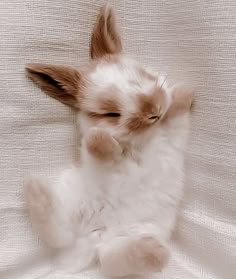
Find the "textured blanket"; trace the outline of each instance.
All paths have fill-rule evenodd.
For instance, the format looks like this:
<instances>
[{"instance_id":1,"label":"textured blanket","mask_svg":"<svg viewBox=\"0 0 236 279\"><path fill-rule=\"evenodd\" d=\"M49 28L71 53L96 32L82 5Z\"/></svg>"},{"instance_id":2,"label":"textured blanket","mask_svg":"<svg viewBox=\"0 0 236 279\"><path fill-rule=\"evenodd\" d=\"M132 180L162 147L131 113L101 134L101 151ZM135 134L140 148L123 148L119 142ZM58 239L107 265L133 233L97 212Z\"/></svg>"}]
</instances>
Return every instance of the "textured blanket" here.
<instances>
[{"instance_id":1,"label":"textured blanket","mask_svg":"<svg viewBox=\"0 0 236 279\"><path fill-rule=\"evenodd\" d=\"M195 102L193 110L191 135L186 164L187 174L185 195L177 228L172 240L173 254L169 266L160 274L149 276L153 279L235 279L236 247L236 117L236 4L234 0L199 1L193 0L117 0L111 2L116 8L126 53L161 72L168 74L168 78L178 80L186 80L195 87ZM60 0L56 1L44 0L1 0L0 5L0 199L0 278L33 279L39 278L52 279L93 279L102 278L96 271L86 272L82 274L63 274L59 271L55 271L47 255L42 254L40 243L32 233L23 197L23 180L30 173L39 172L49 175L56 170L73 163L78 156L79 135L76 131L76 124L73 112L58 102L49 98L24 77L24 64L31 62L38 62L64 64L75 66L85 65L88 61L88 49L91 29L96 19L96 14L104 1Z\"/></svg>"}]
</instances>

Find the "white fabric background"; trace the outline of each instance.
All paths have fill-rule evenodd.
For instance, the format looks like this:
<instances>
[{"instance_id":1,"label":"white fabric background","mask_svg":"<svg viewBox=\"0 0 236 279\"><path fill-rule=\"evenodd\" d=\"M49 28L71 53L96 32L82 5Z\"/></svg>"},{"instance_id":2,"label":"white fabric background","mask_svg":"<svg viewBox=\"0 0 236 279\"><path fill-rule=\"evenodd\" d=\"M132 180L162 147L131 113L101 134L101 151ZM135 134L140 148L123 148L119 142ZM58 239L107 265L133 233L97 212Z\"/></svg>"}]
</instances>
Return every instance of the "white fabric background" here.
<instances>
[{"instance_id":1,"label":"white fabric background","mask_svg":"<svg viewBox=\"0 0 236 279\"><path fill-rule=\"evenodd\" d=\"M173 247L174 253L168 268L160 275L156 275L150 278L171 279L193 279L197 278L210 279L236 279L236 191L235 187L236 149L236 2L232 0L177 0L117 0L112 2L116 8L124 41L125 51L142 62L168 74L170 78L186 79L196 88L195 101L193 112L191 138L187 156L187 168L186 193L177 231L174 236ZM79 137L76 128L74 116L70 110L61 104L47 97L24 77L24 65L28 62L39 62L60 63L75 66L84 65L88 60L88 49L90 34L97 12L104 1L64 0L1 0L0 5L0 186L0 278L34 279L39 278L52 279L89 279L98 278L97 273L89 272L79 275L63 275L52 270L49 262L38 259L33 261L32 255L37 254L39 249L38 240L33 237L24 204L22 192L23 179L28 173L40 171L47 174L76 160ZM27 264L30 258L32 263Z\"/></svg>"}]
</instances>

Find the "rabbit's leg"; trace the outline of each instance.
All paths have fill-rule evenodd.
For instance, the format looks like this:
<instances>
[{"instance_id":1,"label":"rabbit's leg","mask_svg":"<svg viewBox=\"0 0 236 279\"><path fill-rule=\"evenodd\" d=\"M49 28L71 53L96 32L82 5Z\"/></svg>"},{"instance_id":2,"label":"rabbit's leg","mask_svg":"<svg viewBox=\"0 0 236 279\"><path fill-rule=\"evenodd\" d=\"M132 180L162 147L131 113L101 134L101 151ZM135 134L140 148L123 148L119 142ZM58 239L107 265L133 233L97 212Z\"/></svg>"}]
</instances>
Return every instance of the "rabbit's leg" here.
<instances>
[{"instance_id":1,"label":"rabbit's leg","mask_svg":"<svg viewBox=\"0 0 236 279\"><path fill-rule=\"evenodd\" d=\"M169 257L169 251L167 247L162 243L156 235L150 234L131 235L128 232L126 237L125 235L120 236L116 236L110 239L110 241L100 245L98 249L98 254L102 272L106 275L111 276L121 277L129 275L136 275L148 272L160 272L164 268L168 261Z\"/></svg>"},{"instance_id":2,"label":"rabbit's leg","mask_svg":"<svg viewBox=\"0 0 236 279\"><path fill-rule=\"evenodd\" d=\"M69 208L68 205L70 205L70 198L60 185L55 185L62 189L62 191L52 191L53 187L46 179L35 177L31 177L28 181L25 186L25 193L26 201L30 213L32 225L38 234L41 240L43 240L49 247L58 248L70 245L74 240L74 239L73 208ZM63 184L63 181L60 182Z\"/></svg>"}]
</instances>

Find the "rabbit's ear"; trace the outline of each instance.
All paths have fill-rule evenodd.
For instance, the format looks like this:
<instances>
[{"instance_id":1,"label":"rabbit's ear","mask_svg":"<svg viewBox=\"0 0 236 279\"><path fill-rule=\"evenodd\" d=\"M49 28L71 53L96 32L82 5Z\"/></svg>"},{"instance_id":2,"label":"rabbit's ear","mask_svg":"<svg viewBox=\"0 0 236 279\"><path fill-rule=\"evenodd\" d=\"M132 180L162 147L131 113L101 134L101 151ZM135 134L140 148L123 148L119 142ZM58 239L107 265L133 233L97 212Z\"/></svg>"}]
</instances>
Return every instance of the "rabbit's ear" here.
<instances>
[{"instance_id":1,"label":"rabbit's ear","mask_svg":"<svg viewBox=\"0 0 236 279\"><path fill-rule=\"evenodd\" d=\"M117 29L116 24L115 14L113 8L108 4L101 9L101 10L96 23L92 34L91 43L90 54L92 59L97 58L99 58L107 54L117 54L121 52L122 50L122 45L119 33Z\"/></svg>"},{"instance_id":2,"label":"rabbit's ear","mask_svg":"<svg viewBox=\"0 0 236 279\"><path fill-rule=\"evenodd\" d=\"M42 89L45 93L51 97L56 99L61 102L75 109L79 108L78 98L79 94L79 86L81 78L80 73L75 69L70 67L64 66L45 64L41 64L35 63L26 65L26 70L28 77Z\"/></svg>"}]
</instances>

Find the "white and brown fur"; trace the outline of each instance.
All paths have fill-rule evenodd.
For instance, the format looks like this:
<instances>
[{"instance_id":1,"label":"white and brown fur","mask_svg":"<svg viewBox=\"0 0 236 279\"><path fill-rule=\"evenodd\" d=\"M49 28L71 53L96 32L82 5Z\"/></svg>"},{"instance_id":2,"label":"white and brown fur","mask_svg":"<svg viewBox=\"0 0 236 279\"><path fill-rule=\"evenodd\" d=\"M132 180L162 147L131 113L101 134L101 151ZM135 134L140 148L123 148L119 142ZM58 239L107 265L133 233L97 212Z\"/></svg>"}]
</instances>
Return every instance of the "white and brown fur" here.
<instances>
[{"instance_id":1,"label":"white and brown fur","mask_svg":"<svg viewBox=\"0 0 236 279\"><path fill-rule=\"evenodd\" d=\"M184 173L183 164L189 126L189 113L192 101L192 93L183 86L168 87L165 78L150 70L143 67L123 54L121 40L117 29L113 9L107 4L101 11L92 35L91 46L91 63L84 69L79 70L65 66L45 64L30 64L26 66L28 75L45 93L76 110L82 134L81 162L79 167L73 167L60 173L55 181L34 177L29 180L25 188L27 203L35 230L47 245L60 251L61 260L65 265L77 272L95 263L99 264L104 274L112 276L123 276L148 272L160 272L167 263L169 256L168 242L175 224L177 210L182 194Z\"/></svg>"}]
</instances>

